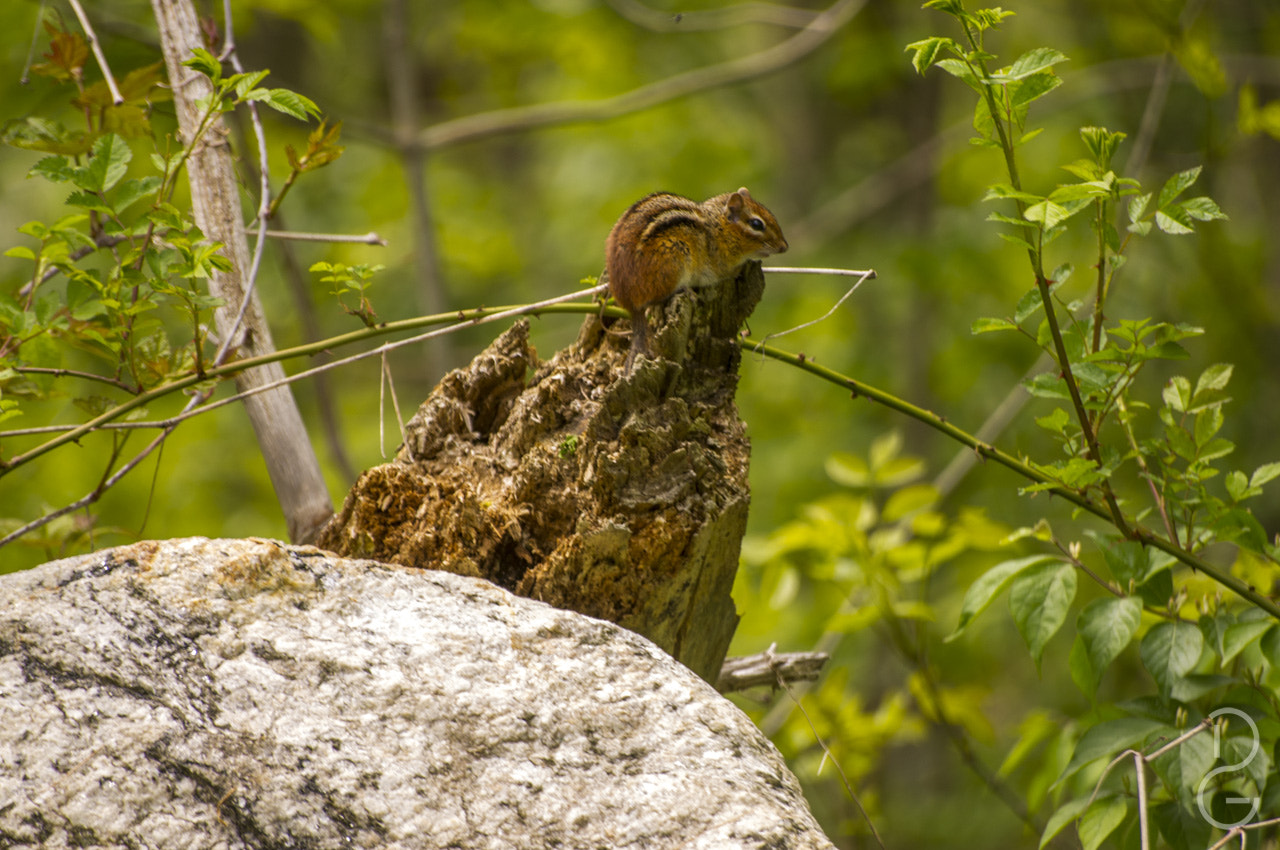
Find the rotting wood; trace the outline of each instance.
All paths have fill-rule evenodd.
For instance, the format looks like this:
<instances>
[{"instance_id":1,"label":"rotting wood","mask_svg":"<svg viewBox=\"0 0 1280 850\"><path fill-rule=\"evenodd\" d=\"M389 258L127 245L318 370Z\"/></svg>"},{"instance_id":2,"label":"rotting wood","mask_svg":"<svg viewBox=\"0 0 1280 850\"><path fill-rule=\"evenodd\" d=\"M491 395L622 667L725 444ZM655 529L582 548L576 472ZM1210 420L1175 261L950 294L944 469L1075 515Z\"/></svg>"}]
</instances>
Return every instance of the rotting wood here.
<instances>
[{"instance_id":1,"label":"rotting wood","mask_svg":"<svg viewBox=\"0 0 1280 850\"><path fill-rule=\"evenodd\" d=\"M749 264L736 279L696 292L683 292L650 311L655 359L644 359L628 377L621 374L627 340L593 316L586 320L575 343L542 364L528 342L528 321L518 322L464 368L447 374L409 423L396 461L367 470L355 484L340 511L319 535L318 545L344 554L486 578L522 595L619 624L646 636L710 682L715 682L738 620L731 595L749 503L749 442L734 401L740 353L734 336L763 293L764 280L757 263Z\"/></svg>"}]
</instances>

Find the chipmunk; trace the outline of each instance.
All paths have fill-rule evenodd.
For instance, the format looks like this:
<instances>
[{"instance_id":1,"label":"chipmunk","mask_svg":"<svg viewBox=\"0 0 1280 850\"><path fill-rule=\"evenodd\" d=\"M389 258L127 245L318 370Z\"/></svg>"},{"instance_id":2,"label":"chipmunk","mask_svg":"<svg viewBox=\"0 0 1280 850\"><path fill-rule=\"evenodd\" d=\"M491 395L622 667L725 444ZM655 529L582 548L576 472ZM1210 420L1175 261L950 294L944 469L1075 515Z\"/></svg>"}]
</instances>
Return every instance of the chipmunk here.
<instances>
[{"instance_id":1,"label":"chipmunk","mask_svg":"<svg viewBox=\"0 0 1280 850\"><path fill-rule=\"evenodd\" d=\"M606 268L610 291L616 302L630 312L632 320L632 343L624 369L629 374L637 354L649 354L645 307L669 298L678 288L704 286L732 277L745 262L787 251L788 244L771 212L751 197L746 187L734 192L716 196L700 203L672 193L656 192L636 202L621 216L609 234L606 245Z\"/></svg>"}]
</instances>

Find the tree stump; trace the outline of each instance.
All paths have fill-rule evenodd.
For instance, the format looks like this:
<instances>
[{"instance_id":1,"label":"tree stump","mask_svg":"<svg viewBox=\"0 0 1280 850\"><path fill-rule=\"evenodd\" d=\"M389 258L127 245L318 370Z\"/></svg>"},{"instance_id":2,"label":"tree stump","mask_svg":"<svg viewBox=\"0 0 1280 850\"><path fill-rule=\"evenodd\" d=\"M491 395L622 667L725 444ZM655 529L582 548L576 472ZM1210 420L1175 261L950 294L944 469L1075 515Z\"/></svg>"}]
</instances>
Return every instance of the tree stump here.
<instances>
[{"instance_id":1,"label":"tree stump","mask_svg":"<svg viewBox=\"0 0 1280 850\"><path fill-rule=\"evenodd\" d=\"M731 595L749 503L749 443L734 402L740 353L735 334L764 292L759 263L751 263L734 279L709 288L683 292L650 311L654 359L640 359L630 376L621 374L627 346L623 321L607 329L596 316L585 321L576 342L542 364L528 343L528 321L517 322L466 367L447 374L408 423L405 442L394 461L365 471L349 493L341 510L321 532L317 544L340 554L482 577L516 593L618 624L644 635L711 683L716 679L738 620Z\"/></svg>"}]
</instances>

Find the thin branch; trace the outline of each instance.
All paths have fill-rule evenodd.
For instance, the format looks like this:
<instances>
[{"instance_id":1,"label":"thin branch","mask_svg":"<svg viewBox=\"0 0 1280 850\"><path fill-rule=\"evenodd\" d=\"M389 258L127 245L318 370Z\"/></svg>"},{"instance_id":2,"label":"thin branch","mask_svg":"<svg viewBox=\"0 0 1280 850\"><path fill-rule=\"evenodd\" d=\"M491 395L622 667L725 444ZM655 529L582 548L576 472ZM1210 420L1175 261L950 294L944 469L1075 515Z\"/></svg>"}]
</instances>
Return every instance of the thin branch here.
<instances>
[{"instance_id":1,"label":"thin branch","mask_svg":"<svg viewBox=\"0 0 1280 850\"><path fill-rule=\"evenodd\" d=\"M256 102L248 101L247 107L258 148L259 200L256 217L257 229L250 267L243 281L243 295L234 321L224 332L224 338L213 360L213 366L221 365L239 343L246 314L253 301L266 239L267 212L270 208L270 189L268 153L264 129ZM243 74L244 70L236 49L230 0L224 0L224 55L238 74Z\"/></svg>"},{"instance_id":2,"label":"thin branch","mask_svg":"<svg viewBox=\"0 0 1280 850\"><path fill-rule=\"evenodd\" d=\"M82 7L79 0L68 0L85 33L88 42L98 65L103 74L114 104L118 106L124 103L124 99L121 95L95 32Z\"/></svg>"},{"instance_id":3,"label":"thin branch","mask_svg":"<svg viewBox=\"0 0 1280 850\"><path fill-rule=\"evenodd\" d=\"M385 247L389 242L374 231L361 235L333 234L307 232L272 230L268 229L264 231L265 236L272 239L329 243L365 244Z\"/></svg>"},{"instance_id":4,"label":"thin branch","mask_svg":"<svg viewBox=\"0 0 1280 850\"><path fill-rule=\"evenodd\" d=\"M829 659L829 654L821 652L803 652L775 653L771 650L753 655L727 658L723 663L715 684L716 690L723 694L766 685L776 685L776 680L780 678L789 683L817 681L822 668Z\"/></svg>"},{"instance_id":5,"label":"thin branch","mask_svg":"<svg viewBox=\"0 0 1280 850\"><path fill-rule=\"evenodd\" d=\"M706 90L746 81L771 73L799 60L823 44L865 5L866 0L838 0L794 36L770 48L719 64L681 73L609 98L587 101L563 101L497 110L460 118L434 125L421 132L417 140L420 147L431 151L497 135L543 127L604 121L649 108Z\"/></svg>"},{"instance_id":6,"label":"thin branch","mask_svg":"<svg viewBox=\"0 0 1280 850\"><path fill-rule=\"evenodd\" d=\"M118 379L93 373L70 369L61 368L26 366L13 365L8 367L16 372L24 374L44 374L56 377L74 377L106 384L130 393L139 392L138 388Z\"/></svg>"},{"instance_id":7,"label":"thin branch","mask_svg":"<svg viewBox=\"0 0 1280 850\"><path fill-rule=\"evenodd\" d=\"M851 392L854 397L863 396L877 403L904 414L967 446L982 458L993 460L1032 482L1054 485L1047 492L1060 497L1090 513L1109 522L1114 522L1114 515L1108 506L1097 502L1084 493L1063 486L1050 476L962 430L935 413L907 402L895 396L818 364L801 354L794 354L765 345L758 348L760 352L771 358L797 366ZM1128 526L1128 536L1137 541L1165 552L1269 613L1280 620L1280 605L1234 575L1141 526L1134 524ZM755 351L757 343L748 338L739 341L739 346L746 351Z\"/></svg>"},{"instance_id":8,"label":"thin branch","mask_svg":"<svg viewBox=\"0 0 1280 850\"><path fill-rule=\"evenodd\" d=\"M121 479L135 468L158 447L160 447L177 426L177 421L158 435L137 455L113 474L101 481L92 491L74 502L46 514L16 529L0 539L0 548L12 541L59 518L96 502ZM207 397L211 390L193 397L188 403L184 412L196 407L202 399Z\"/></svg>"},{"instance_id":9,"label":"thin branch","mask_svg":"<svg viewBox=\"0 0 1280 850\"><path fill-rule=\"evenodd\" d=\"M273 352L208 369L203 374L190 374L140 394L48 441L6 461L0 461L0 478L13 469L63 445L73 442L136 409L144 407L159 398L178 392L206 381L229 377L251 368L325 352L334 348L388 334L456 320L456 325L390 343L354 356L324 364L271 383L266 383L229 398L201 408L202 412L270 389L274 389L320 372L467 327L521 315L545 312L599 313L599 304L565 304L574 299L599 295L607 291L607 285L599 285L532 304L514 307L480 308L392 322L323 340ZM623 309L608 308L610 314L622 317L627 315ZM178 422L197 413L193 411L176 417Z\"/></svg>"},{"instance_id":10,"label":"thin branch","mask_svg":"<svg viewBox=\"0 0 1280 850\"><path fill-rule=\"evenodd\" d=\"M41 26L43 22L45 6L45 0L40 1L27 56L20 77L20 85L25 86L30 83L30 70L33 64L36 52L40 39Z\"/></svg>"},{"instance_id":11,"label":"thin branch","mask_svg":"<svg viewBox=\"0 0 1280 850\"><path fill-rule=\"evenodd\" d=\"M1140 753L1135 752L1134 755L1137 790L1141 850L1149 850L1150 846L1147 805L1146 778L1146 761Z\"/></svg>"},{"instance_id":12,"label":"thin branch","mask_svg":"<svg viewBox=\"0 0 1280 850\"><path fill-rule=\"evenodd\" d=\"M1179 539L1172 521L1168 513L1165 500L1156 485L1155 481L1144 456L1139 447L1135 436L1126 417L1118 417L1128 441L1134 452L1134 456L1141 473L1141 477L1147 481L1152 496L1162 520L1167 534L1170 540L1175 542ZM1122 414L1127 414L1127 407L1122 397L1117 397L1117 404Z\"/></svg>"},{"instance_id":13,"label":"thin branch","mask_svg":"<svg viewBox=\"0 0 1280 850\"><path fill-rule=\"evenodd\" d=\"M775 681L785 691L799 709L827 759L835 766L847 793L855 804L867 824L874 839L881 849L885 850L885 846L873 822L854 791L839 761L831 752L825 741L818 732L802 703L795 697L783 676L775 671ZM766 655L773 654L774 645L766 651Z\"/></svg>"},{"instance_id":14,"label":"thin branch","mask_svg":"<svg viewBox=\"0 0 1280 850\"><path fill-rule=\"evenodd\" d=\"M872 270L859 271L823 268L774 268L762 269L772 273L792 273L819 274L841 276L855 276L859 278L825 314L817 318L785 330L766 334L762 339L760 344L779 337L813 326L825 320L834 314L839 308L866 280L876 278L876 272Z\"/></svg>"},{"instance_id":15,"label":"thin branch","mask_svg":"<svg viewBox=\"0 0 1280 850\"><path fill-rule=\"evenodd\" d=\"M0 460L0 476L62 445L72 442L104 425L156 399L206 381L229 376L246 369L325 351L338 346L456 318L460 323L475 324L540 312L599 313L602 309L595 303L565 304L575 298L596 296L608 290L604 284L540 302L516 307L485 308L400 321L361 330L319 342L281 350L214 368L201 375L189 375L137 396L67 432L5 462ZM851 392L854 398L861 396L917 420L966 446L983 459L993 460L1033 483L1053 485L1047 491L1108 522L1113 518L1108 508L1081 492L1063 486L1052 477L960 429L941 416L870 385L820 365L805 357L762 344L757 350L770 358L792 365ZM1132 539L1165 552L1280 620L1280 605L1224 569L1188 551L1136 523L1129 528ZM447 328L380 346L368 352L314 368L243 394L247 395L293 381L322 370L415 343L436 334L453 332ZM758 343L748 337L737 342L745 352L756 351ZM605 307L604 314L625 318L626 312L618 307Z\"/></svg>"},{"instance_id":16,"label":"thin branch","mask_svg":"<svg viewBox=\"0 0 1280 850\"><path fill-rule=\"evenodd\" d=\"M1217 850L1225 845L1237 837L1241 839L1242 847L1244 847L1244 836L1246 831L1276 825L1280 825L1280 817L1278 817L1233 827L1217 842L1209 847L1208 850Z\"/></svg>"}]
</instances>

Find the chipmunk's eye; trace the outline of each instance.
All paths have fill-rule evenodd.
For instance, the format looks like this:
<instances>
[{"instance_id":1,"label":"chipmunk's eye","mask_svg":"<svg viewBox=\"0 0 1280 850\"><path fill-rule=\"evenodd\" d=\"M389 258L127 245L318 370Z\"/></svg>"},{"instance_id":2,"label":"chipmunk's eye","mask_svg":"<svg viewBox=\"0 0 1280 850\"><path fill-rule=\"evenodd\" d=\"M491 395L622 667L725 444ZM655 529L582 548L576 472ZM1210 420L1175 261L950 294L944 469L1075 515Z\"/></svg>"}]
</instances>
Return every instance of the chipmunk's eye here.
<instances>
[{"instance_id":1,"label":"chipmunk's eye","mask_svg":"<svg viewBox=\"0 0 1280 850\"><path fill-rule=\"evenodd\" d=\"M758 217L752 217L749 221L749 226L754 230L758 232L764 232L766 228L762 219Z\"/></svg>"}]
</instances>

